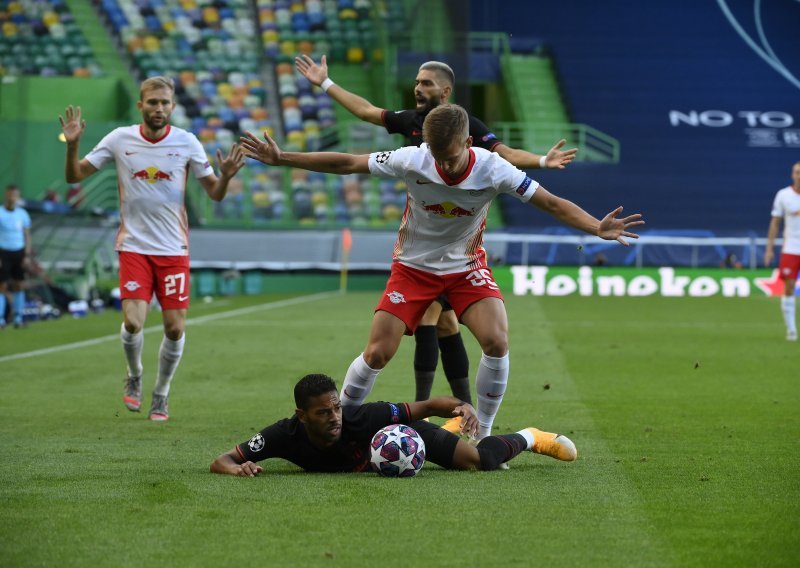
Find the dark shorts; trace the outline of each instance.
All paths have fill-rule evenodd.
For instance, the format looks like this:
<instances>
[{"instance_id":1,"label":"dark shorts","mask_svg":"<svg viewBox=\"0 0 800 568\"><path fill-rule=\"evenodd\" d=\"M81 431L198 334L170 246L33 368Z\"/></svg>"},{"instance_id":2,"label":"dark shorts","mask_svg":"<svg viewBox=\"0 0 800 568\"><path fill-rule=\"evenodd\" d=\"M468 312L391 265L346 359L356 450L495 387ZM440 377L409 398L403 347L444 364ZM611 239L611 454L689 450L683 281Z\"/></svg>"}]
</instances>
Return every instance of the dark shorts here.
<instances>
[{"instance_id":1,"label":"dark shorts","mask_svg":"<svg viewBox=\"0 0 800 568\"><path fill-rule=\"evenodd\" d=\"M411 423L409 426L416 430L425 443L426 457L426 461L429 461L447 469L451 469L456 446L459 440L457 436L441 428L437 425L423 420Z\"/></svg>"},{"instance_id":2,"label":"dark shorts","mask_svg":"<svg viewBox=\"0 0 800 568\"><path fill-rule=\"evenodd\" d=\"M23 267L25 256L25 249L14 251L0 249L0 282L6 282L10 280L23 281L25 276Z\"/></svg>"},{"instance_id":3,"label":"dark shorts","mask_svg":"<svg viewBox=\"0 0 800 568\"><path fill-rule=\"evenodd\" d=\"M442 307L442 311L451 311L454 309L453 308L449 302L448 302L446 297L442 295L441 295L436 298L436 302L440 303L441 307Z\"/></svg>"}]
</instances>

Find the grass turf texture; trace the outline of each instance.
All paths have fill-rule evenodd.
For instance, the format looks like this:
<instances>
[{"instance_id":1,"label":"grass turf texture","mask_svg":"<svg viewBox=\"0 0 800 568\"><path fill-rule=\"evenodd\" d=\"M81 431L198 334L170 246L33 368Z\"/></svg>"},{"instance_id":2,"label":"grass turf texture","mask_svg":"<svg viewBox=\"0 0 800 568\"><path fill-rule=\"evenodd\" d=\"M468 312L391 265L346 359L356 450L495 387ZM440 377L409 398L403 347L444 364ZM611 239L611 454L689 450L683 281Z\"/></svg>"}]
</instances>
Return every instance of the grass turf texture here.
<instances>
[{"instance_id":1,"label":"grass turf texture","mask_svg":"<svg viewBox=\"0 0 800 568\"><path fill-rule=\"evenodd\" d=\"M161 333L156 329L145 336L144 412L131 414L121 405L123 358L117 335L120 315L115 313L31 325L27 330L4 330L0 338L0 438L5 456L0 476L0 565L232 565L252 560L270 565L323 565L509 566L554 565L676 566L793 565L800 554L798 455L800 391L795 373L800 345L784 341L778 301L765 299L589 298L506 298L510 321L511 379L494 431L502 434L530 425L567 434L578 444L579 461L569 464L525 453L506 472L449 472L430 464L414 479L384 479L372 474L307 475L286 462L271 460L260 478L241 479L207 473L212 458L293 409L292 385L305 372L327 372L339 380L365 342L377 293L359 293L313 300L202 322L203 317L286 297L233 298L192 307L185 354L172 388L169 423L157 425L146 420ZM379 378L371 400L409 400L413 395L413 340L405 339L396 357ZM104 336L97 345L9 361L7 355ZM473 378L480 350L466 331ZM439 368L433 394L449 392ZM152 313L147 325L159 324L159 314Z\"/></svg>"}]
</instances>

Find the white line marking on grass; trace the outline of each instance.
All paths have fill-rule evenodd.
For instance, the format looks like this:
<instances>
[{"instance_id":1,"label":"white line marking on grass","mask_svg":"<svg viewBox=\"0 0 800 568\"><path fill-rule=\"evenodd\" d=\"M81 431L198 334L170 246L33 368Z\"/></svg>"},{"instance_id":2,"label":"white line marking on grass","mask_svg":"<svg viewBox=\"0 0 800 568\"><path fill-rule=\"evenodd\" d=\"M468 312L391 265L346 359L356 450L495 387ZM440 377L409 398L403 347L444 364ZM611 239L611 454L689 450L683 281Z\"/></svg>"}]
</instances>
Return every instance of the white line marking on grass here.
<instances>
[{"instance_id":1,"label":"white line marking on grass","mask_svg":"<svg viewBox=\"0 0 800 568\"><path fill-rule=\"evenodd\" d=\"M218 320L244 315L261 311L266 311L329 298L340 294L339 290L332 292L326 292L279 301L265 303L187 319L186 325L199 325ZM116 333L92 339L10 355L0 357L0 363L29 358L48 355L59 352L87 347L113 340L118 340L120 336ZM144 334L164 329L162 325L154 325L143 329Z\"/></svg>"}]
</instances>

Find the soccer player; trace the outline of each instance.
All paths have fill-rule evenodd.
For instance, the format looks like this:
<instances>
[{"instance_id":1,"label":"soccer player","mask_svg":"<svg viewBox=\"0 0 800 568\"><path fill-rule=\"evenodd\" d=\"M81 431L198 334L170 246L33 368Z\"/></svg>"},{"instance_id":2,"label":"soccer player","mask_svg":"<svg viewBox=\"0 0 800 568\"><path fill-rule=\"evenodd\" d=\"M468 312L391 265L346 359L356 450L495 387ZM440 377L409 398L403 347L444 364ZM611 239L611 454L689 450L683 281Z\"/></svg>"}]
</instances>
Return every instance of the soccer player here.
<instances>
[{"instance_id":1,"label":"soccer player","mask_svg":"<svg viewBox=\"0 0 800 568\"><path fill-rule=\"evenodd\" d=\"M12 310L14 319L14 328L24 327L23 314L25 299L24 285L25 273L24 266L27 258L31 257L31 240L30 235L31 219L26 210L18 205L20 198L20 189L15 185L8 185L5 190L3 206L0 210L0 329L6 328L6 321L8 281L11 281Z\"/></svg>"},{"instance_id":2,"label":"soccer player","mask_svg":"<svg viewBox=\"0 0 800 568\"><path fill-rule=\"evenodd\" d=\"M160 346L158 372L148 418L157 422L169 419L168 400L170 384L183 353L185 340L184 329L190 289L188 220L185 209L186 180L191 171L212 200L219 201L225 197L229 182L244 164L242 149L235 144L225 159L217 150L220 178L216 176L199 141L193 134L169 124L170 116L175 107L174 84L170 77L150 77L142 82L137 106L142 116L141 124L117 128L103 138L91 152L79 161L79 142L85 127L80 108L67 107L65 117L59 117L67 144L65 173L68 183L80 182L113 160L116 164L120 203L120 225L116 240L120 264L119 278L124 319L121 330L121 340L127 364L123 401L128 410L139 411L142 399L142 372L143 328L154 291L163 311L164 337Z\"/></svg>"},{"instance_id":3,"label":"soccer player","mask_svg":"<svg viewBox=\"0 0 800 568\"><path fill-rule=\"evenodd\" d=\"M490 435L493 422L506 389L509 363L508 353L507 318L500 290L493 279L482 244L486 213L493 198L502 193L510 194L545 211L563 223L608 240L616 240L625 245L625 237L638 238L628 229L644 223L639 214L618 219L622 206L598 220L573 203L552 194L497 154L471 147L472 138L468 134L468 115L460 105L444 104L431 111L423 124L424 145L362 155L326 152L301 153L282 152L267 134L263 142L250 133L240 139L245 154L269 165L279 165L337 174L367 173L403 179L408 187L408 201L395 246L391 273L382 299L376 308L366 349L352 363L346 374L341 395L343 405L360 405L371 390L378 374L395 354L404 333L413 333L426 309L437 296L444 294L459 319L475 336L483 352L476 376L478 439Z\"/></svg>"},{"instance_id":4,"label":"soccer player","mask_svg":"<svg viewBox=\"0 0 800 568\"><path fill-rule=\"evenodd\" d=\"M417 108L392 112L375 106L367 100L344 89L329 78L326 57L322 55L321 64L316 64L307 54L295 58L297 70L313 84L321 87L335 100L360 119L385 128L390 133L401 133L411 145L419 146L422 142L422 125L428 113L439 105L447 103L455 83L453 68L442 62L430 61L421 65L415 80L414 91ZM430 394L440 351L444 371L454 397L471 402L469 383L469 362L460 333L459 325L451 306L440 296L426 311L414 335L416 343L414 363L416 386L416 400L425 400ZM561 139L544 157L503 144L481 120L469 115L469 132L474 146L498 153L515 166L525 169L540 168L564 168L574 159L577 149L561 150L566 141ZM453 420L444 425L445 429L456 432L458 420Z\"/></svg>"},{"instance_id":5,"label":"soccer player","mask_svg":"<svg viewBox=\"0 0 800 568\"><path fill-rule=\"evenodd\" d=\"M371 439L378 430L392 424L405 424L414 428L425 442L426 459L448 469L493 470L526 450L564 461L574 461L577 457L577 451L572 441L565 436L528 428L512 434L486 437L476 447L424 419L431 416L449 417L461 416L466 429L474 430L476 421L474 410L471 405L450 397L436 397L429 400L398 404L378 402L355 407L342 407L335 382L328 375L308 374L294 386L295 412L293 417L281 420L265 428L232 450L217 457L210 466L211 472L252 478L264 470L256 462L271 458L283 458L308 471L319 472L361 472L369 469Z\"/></svg>"},{"instance_id":6,"label":"soccer player","mask_svg":"<svg viewBox=\"0 0 800 568\"><path fill-rule=\"evenodd\" d=\"M777 236L782 220L784 224L783 245L779 263L780 276L784 282L784 294L781 299L781 304L786 330L786 337L788 341L796 341L798 337L796 322L796 304L795 293L796 283L800 266L800 160L794 164L791 172L792 184L778 191L775 197L771 213L772 217L769 227L764 258L765 265L769 266L772 262L774 257L774 241Z\"/></svg>"}]
</instances>

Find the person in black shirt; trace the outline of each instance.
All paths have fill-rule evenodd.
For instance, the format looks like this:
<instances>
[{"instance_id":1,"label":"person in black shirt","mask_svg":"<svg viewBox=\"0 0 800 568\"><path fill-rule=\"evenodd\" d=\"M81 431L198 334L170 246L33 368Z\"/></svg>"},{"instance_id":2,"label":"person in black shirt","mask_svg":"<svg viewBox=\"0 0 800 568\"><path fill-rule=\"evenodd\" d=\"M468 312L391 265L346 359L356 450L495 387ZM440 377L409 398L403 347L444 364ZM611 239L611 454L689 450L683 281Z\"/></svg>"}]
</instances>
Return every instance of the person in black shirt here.
<instances>
[{"instance_id":1,"label":"person in black shirt","mask_svg":"<svg viewBox=\"0 0 800 568\"><path fill-rule=\"evenodd\" d=\"M426 62L420 67L415 81L414 92L416 103L416 109L391 111L377 107L365 99L344 89L329 78L326 57L322 56L321 63L317 64L306 54L295 58L296 67L311 83L324 89L326 93L360 119L385 128L390 133L401 133L410 144L418 146L422 143L422 125L429 112L440 104L447 103L455 83L454 71L446 64L436 61ZM444 372L454 397L471 403L469 380L469 362L460 332L458 319L443 296L433 303L425 313L415 333L416 346L414 363L416 383L416 401L427 399L430 395L440 350ZM543 156L507 146L480 120L469 115L469 132L474 145L497 153L520 169L545 168L564 168L574 159L577 149L562 150L566 140L560 140ZM451 419L443 428L453 432L459 429L459 419Z\"/></svg>"},{"instance_id":2,"label":"person in black shirt","mask_svg":"<svg viewBox=\"0 0 800 568\"><path fill-rule=\"evenodd\" d=\"M528 428L513 434L488 436L474 446L424 419L431 416L461 417L462 433L472 435L477 432L477 418L471 405L451 397L440 397L412 403L392 403L378 402L343 408L339 402L337 385L328 375L308 374L295 385L294 392L296 406L295 415L268 426L232 450L217 457L210 466L210 472L253 478L264 470L257 462L270 458L283 458L311 472L361 472L369 469L371 439L378 430L390 424L406 424L415 429L425 442L427 460L449 469L472 470L493 470L526 450L564 461L574 461L578 455L574 444L565 436Z\"/></svg>"}]
</instances>

